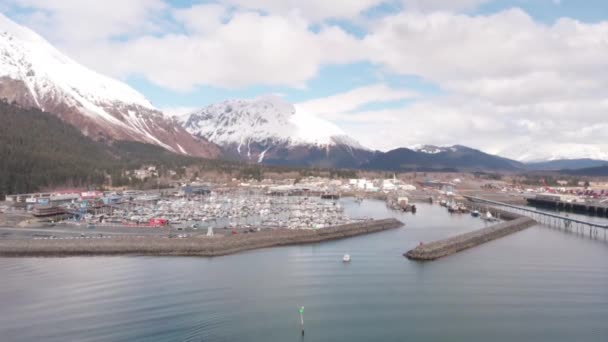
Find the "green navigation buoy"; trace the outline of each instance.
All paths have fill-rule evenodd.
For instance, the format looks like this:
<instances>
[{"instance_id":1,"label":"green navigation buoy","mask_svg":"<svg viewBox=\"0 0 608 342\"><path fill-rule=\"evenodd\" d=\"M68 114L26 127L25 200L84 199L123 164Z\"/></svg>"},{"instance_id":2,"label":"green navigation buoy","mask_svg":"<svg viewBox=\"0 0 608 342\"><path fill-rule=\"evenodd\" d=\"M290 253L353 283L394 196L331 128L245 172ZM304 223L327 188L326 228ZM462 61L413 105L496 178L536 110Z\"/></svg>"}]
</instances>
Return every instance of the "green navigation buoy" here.
<instances>
[{"instance_id":1,"label":"green navigation buoy","mask_svg":"<svg viewBox=\"0 0 608 342\"><path fill-rule=\"evenodd\" d=\"M299 310L301 321L301 330L303 336L304 334L304 306L302 306Z\"/></svg>"}]
</instances>

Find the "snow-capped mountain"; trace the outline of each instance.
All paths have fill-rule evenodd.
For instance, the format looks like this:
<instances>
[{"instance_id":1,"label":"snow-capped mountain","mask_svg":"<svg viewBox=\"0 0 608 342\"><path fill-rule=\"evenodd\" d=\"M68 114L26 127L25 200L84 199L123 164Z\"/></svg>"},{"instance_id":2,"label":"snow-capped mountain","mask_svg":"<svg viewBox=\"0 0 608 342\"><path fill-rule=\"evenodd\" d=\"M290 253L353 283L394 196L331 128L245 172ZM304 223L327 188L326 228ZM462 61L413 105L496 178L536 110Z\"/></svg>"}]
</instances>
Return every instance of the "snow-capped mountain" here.
<instances>
[{"instance_id":1,"label":"snow-capped mountain","mask_svg":"<svg viewBox=\"0 0 608 342\"><path fill-rule=\"evenodd\" d=\"M58 116L65 121L79 128L85 135L98 140L131 140L159 145L173 152L205 157L216 157L219 153L217 146L195 138L174 121L166 117L159 111L142 95L125 84L97 73L79 64L63 54L40 36L29 29L17 24L0 13L0 99L4 99L24 107L36 107Z\"/></svg>"},{"instance_id":2,"label":"snow-capped mountain","mask_svg":"<svg viewBox=\"0 0 608 342\"><path fill-rule=\"evenodd\" d=\"M222 146L226 155L235 158L267 163L271 164L334 167L354 167L367 159L373 153L348 136L337 126L310 113L306 113L278 96L265 96L251 100L231 100L211 105L193 113L183 121L183 125L190 133Z\"/></svg>"},{"instance_id":3,"label":"snow-capped mountain","mask_svg":"<svg viewBox=\"0 0 608 342\"><path fill-rule=\"evenodd\" d=\"M417 170L421 171L442 170L485 170L516 171L524 169L524 164L502 157L485 153L479 150L460 145L441 147L430 145L424 145L409 149L407 148L399 148L383 153L379 153L367 163L362 166L363 168L379 170L404 171L410 171Z\"/></svg>"},{"instance_id":4,"label":"snow-capped mountain","mask_svg":"<svg viewBox=\"0 0 608 342\"><path fill-rule=\"evenodd\" d=\"M457 152L460 146L458 145L450 146L446 146L424 145L415 145L411 147L411 149L418 152L430 154L435 154L445 152Z\"/></svg>"}]
</instances>

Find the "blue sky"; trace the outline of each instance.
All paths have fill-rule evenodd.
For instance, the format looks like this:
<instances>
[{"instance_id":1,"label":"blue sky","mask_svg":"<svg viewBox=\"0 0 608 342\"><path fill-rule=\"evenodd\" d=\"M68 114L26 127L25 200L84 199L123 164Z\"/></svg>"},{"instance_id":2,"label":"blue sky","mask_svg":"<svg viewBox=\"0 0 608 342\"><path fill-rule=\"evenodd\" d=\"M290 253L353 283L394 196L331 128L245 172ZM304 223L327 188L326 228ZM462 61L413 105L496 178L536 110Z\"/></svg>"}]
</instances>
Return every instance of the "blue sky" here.
<instances>
[{"instance_id":1,"label":"blue sky","mask_svg":"<svg viewBox=\"0 0 608 342\"><path fill-rule=\"evenodd\" d=\"M199 85L185 91L177 91L152 82L142 74L121 75L123 80L144 94L157 106L162 108L173 107L198 107L231 98L252 98L263 94L276 93L283 95L290 101L298 102L343 92L353 88L381 81L396 85L404 85L423 94L436 94L442 87L417 75L395 75L383 71L382 67L368 62L357 62L340 65L321 65L318 72L301 86L255 84L235 87ZM472 15L489 15L516 7L522 9L537 21L550 24L563 17L573 18L586 22L596 22L605 20L608 13L608 2L600 0L575 1L571 0L497 0L493 1L479 1L479 5L460 12ZM408 5L398 1L379 1L377 5L371 6L360 13L363 18L380 18L393 14L398 11L408 11ZM316 31L318 27L327 23L338 26L354 36L363 37L368 33L364 25L358 20L327 18L329 19L310 23L310 31ZM8 10L8 15L19 21L26 21L24 17L40 11L51 14L53 10L43 6L19 5L23 3L35 4L37 2L13 1ZM215 3L215 1L177 0L165 0L166 5L173 9L187 9L197 5ZM182 25L173 21L169 11L165 10L161 17L174 22L166 30L150 33L157 36L176 32L187 34ZM112 40L126 40L130 33L126 31L125 35L111 36ZM270 16L271 11L260 8L259 12ZM236 5L227 5L230 11L236 11ZM438 4L437 9L451 9L450 5L443 7ZM46 32L42 30L41 34L47 36Z\"/></svg>"},{"instance_id":2,"label":"blue sky","mask_svg":"<svg viewBox=\"0 0 608 342\"><path fill-rule=\"evenodd\" d=\"M566 156L608 157L608 146L592 138L607 128L602 118L607 108L608 70L608 2L600 0L358 0L328 2L324 0L228 0L206 1L182 0L110 0L100 3L65 0L0 0L0 10L16 21L33 29L75 60L102 73L121 79L148 97L154 105L168 112L179 112L230 99L250 99L267 94L278 94L305 110L334 122L364 144L381 149L419 144L463 144L520 159L536 159L540 152L530 151L531 142L544 141L544 146L535 146L545 155L559 152Z\"/></svg>"},{"instance_id":3,"label":"blue sky","mask_svg":"<svg viewBox=\"0 0 608 342\"><path fill-rule=\"evenodd\" d=\"M245 87L231 88L207 86L199 86L189 92L177 92L157 86L142 77L130 77L125 80L149 98L159 107L195 107L218 102L232 98L253 98L260 95L272 93L283 94L290 102L298 102L343 92L357 85L362 86L379 81L382 68L368 63L352 63L344 65L333 65L323 66L315 77L309 80L304 89L285 86L256 85ZM537 21L552 24L559 18L568 17L587 22L595 22L606 20L608 16L608 1L596 0L577 1L573 0L562 0L557 3L552 0L502 0L485 3L469 13L476 15L486 15L516 7L523 9ZM386 74L382 76L392 84L400 84L425 94L435 94L440 91L440 85L425 80L415 75L402 76ZM375 17L388 15L396 9L405 7L391 2L374 7L363 15ZM364 27L346 20L331 20L328 21L357 36L364 36L366 32ZM175 7L187 8L201 2L190 0L169 0Z\"/></svg>"}]
</instances>

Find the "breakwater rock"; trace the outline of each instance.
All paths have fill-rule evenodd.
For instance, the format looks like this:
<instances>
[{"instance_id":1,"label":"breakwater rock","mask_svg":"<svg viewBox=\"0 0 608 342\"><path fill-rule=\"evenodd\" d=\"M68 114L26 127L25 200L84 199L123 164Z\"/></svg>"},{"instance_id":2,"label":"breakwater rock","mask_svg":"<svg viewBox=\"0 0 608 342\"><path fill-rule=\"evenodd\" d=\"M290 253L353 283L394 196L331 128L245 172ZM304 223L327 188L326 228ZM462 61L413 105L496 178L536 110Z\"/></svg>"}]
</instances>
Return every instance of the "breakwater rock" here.
<instances>
[{"instance_id":1,"label":"breakwater rock","mask_svg":"<svg viewBox=\"0 0 608 342\"><path fill-rule=\"evenodd\" d=\"M401 227L403 223L395 219L385 219L383 220L373 220L313 230L292 230L284 229L268 230L247 234L240 234L222 237L213 237L199 236L181 239L157 236L140 238L125 236L114 236L104 239L54 240L37 240L31 239L9 240L0 240L0 256L16 257L23 256L43 256L54 257L84 255L143 255L166 256L218 256L232 254L248 250L278 246L315 243L373 233Z\"/></svg>"},{"instance_id":2,"label":"breakwater rock","mask_svg":"<svg viewBox=\"0 0 608 342\"><path fill-rule=\"evenodd\" d=\"M435 241L430 243L418 246L404 254L408 259L426 261L433 260L453 254L466 249L471 248L495 239L520 231L536 224L536 221L528 217L523 216L503 211L501 217L510 221L498 223L489 227L442 240Z\"/></svg>"}]
</instances>

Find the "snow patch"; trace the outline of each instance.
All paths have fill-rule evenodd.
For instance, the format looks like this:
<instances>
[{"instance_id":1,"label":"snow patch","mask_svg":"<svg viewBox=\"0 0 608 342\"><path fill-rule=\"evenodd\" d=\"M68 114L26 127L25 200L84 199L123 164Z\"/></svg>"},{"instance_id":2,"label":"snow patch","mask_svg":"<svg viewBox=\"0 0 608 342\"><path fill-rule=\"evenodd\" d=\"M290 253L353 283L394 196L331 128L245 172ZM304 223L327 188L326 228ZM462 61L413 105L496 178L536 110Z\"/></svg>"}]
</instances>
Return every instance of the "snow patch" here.
<instances>
[{"instance_id":1,"label":"snow patch","mask_svg":"<svg viewBox=\"0 0 608 342\"><path fill-rule=\"evenodd\" d=\"M0 75L23 81L29 88L34 90L34 95L39 98L63 92L73 95L77 93L80 99L92 104L120 102L137 105L150 109L155 109L144 96L125 84L90 70L64 55L36 33L29 29L15 23L0 13Z\"/></svg>"},{"instance_id":2,"label":"snow patch","mask_svg":"<svg viewBox=\"0 0 608 342\"><path fill-rule=\"evenodd\" d=\"M267 148L263 151L260 154L258 158L258 163L262 163L264 159L266 152L271 148L269 147Z\"/></svg>"},{"instance_id":3,"label":"snow patch","mask_svg":"<svg viewBox=\"0 0 608 342\"><path fill-rule=\"evenodd\" d=\"M0 13L0 76L22 82L29 91L34 102L41 110L46 103L63 104L77 109L79 113L103 127L109 132L118 132L119 138L130 138L158 145L175 152L174 148L156 137L156 132L168 133L172 131L163 123L175 123L165 118L161 112L157 111L144 96L124 83L102 75L84 67L60 52L40 36L31 30L15 23ZM182 134L190 139L186 132L181 132L179 125L173 124L173 130L177 135Z\"/></svg>"}]
</instances>

